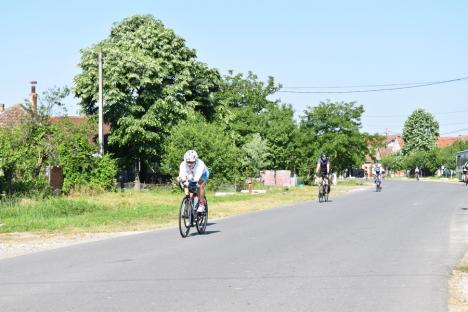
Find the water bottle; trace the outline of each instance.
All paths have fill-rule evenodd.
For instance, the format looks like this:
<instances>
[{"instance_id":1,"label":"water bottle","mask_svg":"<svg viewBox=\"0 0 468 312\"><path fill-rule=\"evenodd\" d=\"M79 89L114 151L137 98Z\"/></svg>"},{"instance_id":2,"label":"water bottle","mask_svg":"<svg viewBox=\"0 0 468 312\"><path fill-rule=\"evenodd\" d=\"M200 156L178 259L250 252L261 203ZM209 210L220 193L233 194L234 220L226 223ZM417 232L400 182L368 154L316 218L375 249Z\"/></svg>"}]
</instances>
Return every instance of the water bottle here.
<instances>
[{"instance_id":1,"label":"water bottle","mask_svg":"<svg viewBox=\"0 0 468 312\"><path fill-rule=\"evenodd\" d=\"M198 196L194 196L193 202L194 204L194 206L193 207L195 211L198 207L199 202L198 197Z\"/></svg>"}]
</instances>

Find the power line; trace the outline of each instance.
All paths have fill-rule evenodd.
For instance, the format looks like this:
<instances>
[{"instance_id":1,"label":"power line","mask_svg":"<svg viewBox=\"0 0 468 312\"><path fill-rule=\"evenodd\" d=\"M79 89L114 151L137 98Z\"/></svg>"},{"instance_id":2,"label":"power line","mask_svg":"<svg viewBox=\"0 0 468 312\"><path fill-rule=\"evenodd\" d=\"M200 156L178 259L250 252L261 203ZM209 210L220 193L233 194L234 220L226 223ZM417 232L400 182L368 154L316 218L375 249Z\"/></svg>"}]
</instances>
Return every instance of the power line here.
<instances>
[{"instance_id":1,"label":"power line","mask_svg":"<svg viewBox=\"0 0 468 312\"><path fill-rule=\"evenodd\" d=\"M468 75L467 77L463 77L454 79L424 83L406 86L391 88L368 89L362 90L358 90L336 91L302 91L284 90L280 90L276 92L285 93L308 94L333 94L356 93L376 92L385 91L398 90L415 88L441 84L449 83L468 79ZM326 86L321 88L326 89ZM398 85L397 83L393 85ZM294 87L289 87L290 89ZM337 88L337 86L334 87ZM312 87L315 88L317 87Z\"/></svg>"},{"instance_id":2,"label":"power line","mask_svg":"<svg viewBox=\"0 0 468 312\"><path fill-rule=\"evenodd\" d=\"M405 123L403 122L399 123L389 122L383 122L379 124L377 123L365 123L365 126L368 127L380 127L384 126L395 127L399 127ZM439 123L439 127L443 127L459 125L465 125L468 123L464 122L456 122L452 123Z\"/></svg>"},{"instance_id":3,"label":"power line","mask_svg":"<svg viewBox=\"0 0 468 312\"><path fill-rule=\"evenodd\" d=\"M405 114L401 114L397 115L369 115L364 117L376 118L380 118L395 117L407 117L411 114L403 115ZM465 110L450 111L446 112L442 112L432 113L435 115L441 115L459 113L464 112L468 112L468 109L463 109Z\"/></svg>"},{"instance_id":4,"label":"power line","mask_svg":"<svg viewBox=\"0 0 468 312\"><path fill-rule=\"evenodd\" d=\"M356 88L373 87L377 87L398 86L419 85L433 83L435 82L419 82L417 83L403 83L381 84L377 84L359 85L355 85L333 86L294 86L290 87L286 86L282 87L285 89L329 89L350 88Z\"/></svg>"},{"instance_id":5,"label":"power line","mask_svg":"<svg viewBox=\"0 0 468 312\"><path fill-rule=\"evenodd\" d=\"M468 130L468 128L462 128L464 129L460 129L448 132L441 134L442 135L450 134L459 132Z\"/></svg>"}]
</instances>

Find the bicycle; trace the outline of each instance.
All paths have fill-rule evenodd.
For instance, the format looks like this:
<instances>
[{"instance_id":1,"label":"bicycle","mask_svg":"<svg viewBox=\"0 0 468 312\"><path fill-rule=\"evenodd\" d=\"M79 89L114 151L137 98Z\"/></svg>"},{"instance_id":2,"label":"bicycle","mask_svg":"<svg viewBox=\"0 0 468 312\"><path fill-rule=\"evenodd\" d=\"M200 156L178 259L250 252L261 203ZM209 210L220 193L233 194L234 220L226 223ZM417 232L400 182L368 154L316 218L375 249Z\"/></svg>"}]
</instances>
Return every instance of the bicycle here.
<instances>
[{"instance_id":1,"label":"bicycle","mask_svg":"<svg viewBox=\"0 0 468 312\"><path fill-rule=\"evenodd\" d=\"M208 203L205 196L205 212L197 212L198 205L199 201L198 191L198 187L196 182L190 182L188 186L189 194L184 196L180 204L179 213L179 229L180 233L183 238L187 237L190 231L190 228L195 225L198 233L201 234L205 233L208 219ZM180 185L181 189L183 187Z\"/></svg>"},{"instance_id":2,"label":"bicycle","mask_svg":"<svg viewBox=\"0 0 468 312\"><path fill-rule=\"evenodd\" d=\"M382 188L381 185L381 175L379 174L380 175L375 175L374 180L375 185L376 183L376 192L380 192Z\"/></svg>"},{"instance_id":3,"label":"bicycle","mask_svg":"<svg viewBox=\"0 0 468 312\"><path fill-rule=\"evenodd\" d=\"M415 176L417 181L419 181L419 173L416 173Z\"/></svg>"},{"instance_id":4,"label":"bicycle","mask_svg":"<svg viewBox=\"0 0 468 312\"><path fill-rule=\"evenodd\" d=\"M327 175L322 175L321 181L319 183L319 192L318 194L319 202L327 202L328 200L328 187L329 187L328 183L329 183Z\"/></svg>"}]
</instances>

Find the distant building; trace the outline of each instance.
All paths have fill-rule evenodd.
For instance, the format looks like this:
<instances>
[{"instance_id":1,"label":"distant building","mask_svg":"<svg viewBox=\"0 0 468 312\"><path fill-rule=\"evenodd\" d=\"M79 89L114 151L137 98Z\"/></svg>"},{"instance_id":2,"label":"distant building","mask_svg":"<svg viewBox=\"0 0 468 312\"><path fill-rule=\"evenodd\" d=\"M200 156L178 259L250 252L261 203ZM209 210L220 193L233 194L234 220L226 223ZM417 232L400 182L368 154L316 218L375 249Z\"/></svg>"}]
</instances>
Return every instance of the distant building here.
<instances>
[{"instance_id":1,"label":"distant building","mask_svg":"<svg viewBox=\"0 0 468 312\"><path fill-rule=\"evenodd\" d=\"M460 136L444 137L439 137L437 141L437 147L442 148L451 145L457 141L458 140L464 141L468 141L468 135L458 135Z\"/></svg>"}]
</instances>

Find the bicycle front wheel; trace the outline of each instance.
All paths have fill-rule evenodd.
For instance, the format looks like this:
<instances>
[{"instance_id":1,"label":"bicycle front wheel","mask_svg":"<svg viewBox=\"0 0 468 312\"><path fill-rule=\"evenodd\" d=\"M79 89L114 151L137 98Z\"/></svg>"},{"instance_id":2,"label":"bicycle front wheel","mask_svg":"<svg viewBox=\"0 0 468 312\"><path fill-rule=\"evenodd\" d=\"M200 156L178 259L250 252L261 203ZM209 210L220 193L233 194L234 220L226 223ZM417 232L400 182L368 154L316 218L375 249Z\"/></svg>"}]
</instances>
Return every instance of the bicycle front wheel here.
<instances>
[{"instance_id":1,"label":"bicycle front wheel","mask_svg":"<svg viewBox=\"0 0 468 312\"><path fill-rule=\"evenodd\" d=\"M198 213L196 224L197 231L200 235L201 234L205 233L208 219L208 203L205 199L205 211L202 213Z\"/></svg>"},{"instance_id":2,"label":"bicycle front wheel","mask_svg":"<svg viewBox=\"0 0 468 312\"><path fill-rule=\"evenodd\" d=\"M179 230L182 237L185 238L189 234L191 222L190 217L191 219L191 206L189 198L185 197L184 197L181 202L179 212Z\"/></svg>"}]
</instances>

